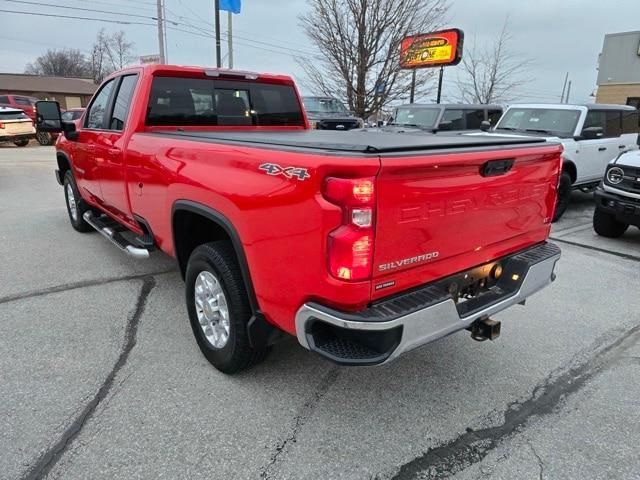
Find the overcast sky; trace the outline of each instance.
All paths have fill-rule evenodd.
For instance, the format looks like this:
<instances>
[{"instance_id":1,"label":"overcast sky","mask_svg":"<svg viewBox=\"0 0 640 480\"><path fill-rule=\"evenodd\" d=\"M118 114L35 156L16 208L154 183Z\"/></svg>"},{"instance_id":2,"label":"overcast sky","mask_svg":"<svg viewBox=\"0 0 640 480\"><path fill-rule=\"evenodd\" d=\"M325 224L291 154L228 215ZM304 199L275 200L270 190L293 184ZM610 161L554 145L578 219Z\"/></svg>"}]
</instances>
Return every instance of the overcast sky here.
<instances>
[{"instance_id":1,"label":"overcast sky","mask_svg":"<svg viewBox=\"0 0 640 480\"><path fill-rule=\"evenodd\" d=\"M511 49L533 60L533 65L527 76L532 80L517 93L519 101L559 101L565 73L569 72L572 82L571 101L586 102L595 88L597 60L605 33L640 30L640 0L451 0L448 25L464 30L467 45L474 41L488 42L494 39L508 15L513 39ZM305 0L243 0L243 12L234 18L236 68L291 74L300 82L305 79L293 56L315 51L298 25L297 16L307 8ZM151 25L122 25L85 20L21 15L0 11L0 72L23 72L25 65L48 48L73 47L88 52L98 30L103 27L109 32L122 29L134 43L137 55L152 54L158 51L156 29ZM30 4L19 1L0 0L0 9L140 22L152 24L155 11L155 0L28 0L33 2L69 7L58 8ZM212 65L215 61L213 40L200 30L200 36L170 29L168 33L168 56L171 63L199 65ZM213 0L166 0L167 17L181 25L170 27L193 31L194 26L208 30L213 20ZM444 100L456 100L456 67L447 67L444 72ZM78 8L119 12L130 16L83 11ZM226 12L221 25L226 29ZM226 54L226 43L223 39L223 54Z\"/></svg>"}]
</instances>

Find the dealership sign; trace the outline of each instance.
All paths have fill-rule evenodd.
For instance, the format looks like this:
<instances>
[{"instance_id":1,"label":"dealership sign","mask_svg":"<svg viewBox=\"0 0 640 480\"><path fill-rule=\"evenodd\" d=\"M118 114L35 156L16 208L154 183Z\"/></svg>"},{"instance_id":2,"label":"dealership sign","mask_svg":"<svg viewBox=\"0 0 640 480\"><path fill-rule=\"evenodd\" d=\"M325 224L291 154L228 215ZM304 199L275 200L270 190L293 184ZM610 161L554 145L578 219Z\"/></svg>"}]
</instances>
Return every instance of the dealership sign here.
<instances>
[{"instance_id":1,"label":"dealership sign","mask_svg":"<svg viewBox=\"0 0 640 480\"><path fill-rule=\"evenodd\" d=\"M464 36L462 31L458 29L449 29L431 33L415 35L404 38L401 42L400 63L402 68L415 69L415 68L436 67L459 64L462 56L463 38Z\"/></svg>"}]
</instances>

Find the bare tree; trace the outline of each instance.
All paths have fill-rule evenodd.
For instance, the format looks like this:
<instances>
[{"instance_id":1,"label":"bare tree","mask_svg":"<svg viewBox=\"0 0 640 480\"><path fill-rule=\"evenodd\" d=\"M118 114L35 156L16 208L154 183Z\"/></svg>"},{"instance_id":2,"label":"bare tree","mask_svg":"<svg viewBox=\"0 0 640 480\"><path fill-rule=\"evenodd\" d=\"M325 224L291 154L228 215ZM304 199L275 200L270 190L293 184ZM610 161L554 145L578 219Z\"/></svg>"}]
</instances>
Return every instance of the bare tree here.
<instances>
[{"instance_id":1,"label":"bare tree","mask_svg":"<svg viewBox=\"0 0 640 480\"><path fill-rule=\"evenodd\" d=\"M298 58L307 75L309 87L316 93L339 98L347 103L352 111L365 118L392 102L407 96L411 86L411 72L400 68L399 59L400 41L409 34L426 33L442 26L448 7L447 0L308 0L310 11L299 17L300 24L313 44L317 47L318 54L312 58ZM417 93L424 92L432 72L422 69L417 76Z\"/></svg>"},{"instance_id":2,"label":"bare tree","mask_svg":"<svg viewBox=\"0 0 640 480\"><path fill-rule=\"evenodd\" d=\"M490 46L480 45L475 41L464 52L461 66L462 74L458 76L458 86L462 102L489 104L512 100L515 90L532 80L525 76L532 63L532 59L524 57L511 49L512 36L508 28L509 18L507 18L498 36Z\"/></svg>"},{"instance_id":3,"label":"bare tree","mask_svg":"<svg viewBox=\"0 0 640 480\"><path fill-rule=\"evenodd\" d=\"M67 49L51 50L40 56L32 63L27 64L25 68L25 73L40 75L45 75L69 77L82 77L88 75L87 62L85 56L78 49Z\"/></svg>"},{"instance_id":4,"label":"bare tree","mask_svg":"<svg viewBox=\"0 0 640 480\"><path fill-rule=\"evenodd\" d=\"M123 31L116 32L110 35L106 34L103 28L98 33L92 48L91 56L89 62L89 68L92 77L96 83L100 83L106 76L115 71L123 68L131 63L135 58L133 51L134 44L127 41Z\"/></svg>"}]
</instances>

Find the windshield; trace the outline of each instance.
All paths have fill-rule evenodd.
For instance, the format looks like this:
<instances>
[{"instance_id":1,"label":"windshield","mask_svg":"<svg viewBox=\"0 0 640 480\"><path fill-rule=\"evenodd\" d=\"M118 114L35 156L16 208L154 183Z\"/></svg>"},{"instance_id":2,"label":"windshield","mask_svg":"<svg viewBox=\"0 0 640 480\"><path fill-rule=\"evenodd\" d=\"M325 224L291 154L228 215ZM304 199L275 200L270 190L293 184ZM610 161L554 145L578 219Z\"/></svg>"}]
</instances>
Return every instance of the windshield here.
<instances>
[{"instance_id":1,"label":"windshield","mask_svg":"<svg viewBox=\"0 0 640 480\"><path fill-rule=\"evenodd\" d=\"M16 105L17 104L18 105L34 107L36 102L36 99L25 97L14 97Z\"/></svg>"},{"instance_id":2,"label":"windshield","mask_svg":"<svg viewBox=\"0 0 640 480\"><path fill-rule=\"evenodd\" d=\"M18 120L29 119L29 118L24 112L18 111L0 111L0 120Z\"/></svg>"},{"instance_id":3,"label":"windshield","mask_svg":"<svg viewBox=\"0 0 640 480\"><path fill-rule=\"evenodd\" d=\"M571 110L547 108L509 108L496 126L496 130L509 130L523 132L543 133L561 136L573 136L580 114L580 110Z\"/></svg>"},{"instance_id":4,"label":"windshield","mask_svg":"<svg viewBox=\"0 0 640 480\"><path fill-rule=\"evenodd\" d=\"M334 113L347 114L349 112L342 102L334 98L303 97L303 102L306 110L310 112L327 113Z\"/></svg>"},{"instance_id":5,"label":"windshield","mask_svg":"<svg viewBox=\"0 0 640 480\"><path fill-rule=\"evenodd\" d=\"M434 128L440 111L440 108L397 108L392 125L415 126L423 128Z\"/></svg>"}]
</instances>

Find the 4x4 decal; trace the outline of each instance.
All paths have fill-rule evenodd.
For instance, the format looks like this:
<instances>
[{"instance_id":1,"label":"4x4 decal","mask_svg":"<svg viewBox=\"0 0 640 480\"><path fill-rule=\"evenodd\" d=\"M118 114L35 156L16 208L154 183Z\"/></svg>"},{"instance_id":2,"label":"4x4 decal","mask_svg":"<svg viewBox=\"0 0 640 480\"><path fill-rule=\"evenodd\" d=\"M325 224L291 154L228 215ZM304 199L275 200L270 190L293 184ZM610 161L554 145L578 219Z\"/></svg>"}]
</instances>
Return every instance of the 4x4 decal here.
<instances>
[{"instance_id":1,"label":"4x4 decal","mask_svg":"<svg viewBox=\"0 0 640 480\"><path fill-rule=\"evenodd\" d=\"M305 168L289 166L291 167L283 167L277 164L271 163L266 163L259 166L259 169L264 170L267 174L275 176L276 175L282 175L288 178L296 178L301 181L311 177L308 172L309 171Z\"/></svg>"}]
</instances>

